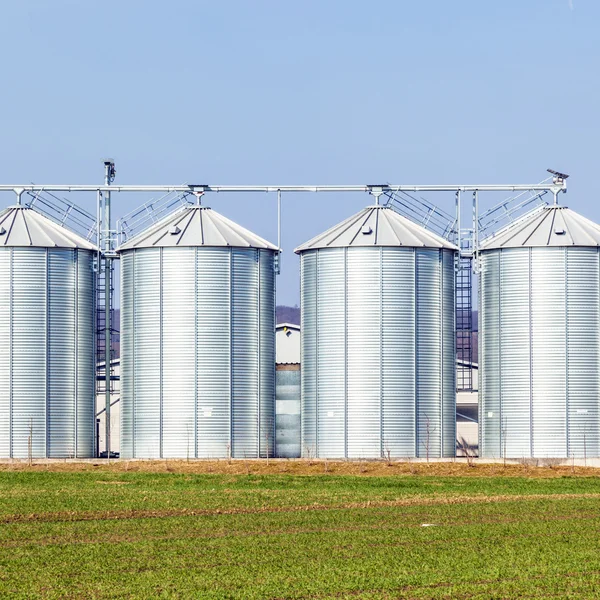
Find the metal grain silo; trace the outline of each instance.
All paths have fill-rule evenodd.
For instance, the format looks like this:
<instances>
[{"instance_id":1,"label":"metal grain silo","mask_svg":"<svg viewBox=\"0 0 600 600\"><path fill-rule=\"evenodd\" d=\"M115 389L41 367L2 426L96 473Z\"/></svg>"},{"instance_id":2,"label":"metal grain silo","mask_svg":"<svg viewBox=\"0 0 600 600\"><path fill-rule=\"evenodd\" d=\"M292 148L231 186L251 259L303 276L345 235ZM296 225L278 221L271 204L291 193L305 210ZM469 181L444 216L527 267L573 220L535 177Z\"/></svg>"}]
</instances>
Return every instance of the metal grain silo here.
<instances>
[{"instance_id":1,"label":"metal grain silo","mask_svg":"<svg viewBox=\"0 0 600 600\"><path fill-rule=\"evenodd\" d=\"M272 455L274 442L275 368L275 264L278 248L205 206L185 207L121 246L121 456L149 458L166 457L262 457Z\"/></svg>"},{"instance_id":2,"label":"metal grain silo","mask_svg":"<svg viewBox=\"0 0 600 600\"><path fill-rule=\"evenodd\" d=\"M456 248L445 240L406 219L387 207L370 206L296 249L301 259L302 344L302 454L323 457L377 458L388 455L396 457L455 456L455 325L454 275Z\"/></svg>"},{"instance_id":3,"label":"metal grain silo","mask_svg":"<svg viewBox=\"0 0 600 600\"><path fill-rule=\"evenodd\" d=\"M600 227L565 207L547 205L482 242L480 254L480 365L482 374L480 388L480 455L486 457L599 457L600 352L599 331L600 289L599 274Z\"/></svg>"},{"instance_id":4,"label":"metal grain silo","mask_svg":"<svg viewBox=\"0 0 600 600\"><path fill-rule=\"evenodd\" d=\"M94 261L96 250L91 243L29 208L17 204L0 212L0 456L20 458L94 457L95 347L95 284Z\"/></svg>"}]
</instances>

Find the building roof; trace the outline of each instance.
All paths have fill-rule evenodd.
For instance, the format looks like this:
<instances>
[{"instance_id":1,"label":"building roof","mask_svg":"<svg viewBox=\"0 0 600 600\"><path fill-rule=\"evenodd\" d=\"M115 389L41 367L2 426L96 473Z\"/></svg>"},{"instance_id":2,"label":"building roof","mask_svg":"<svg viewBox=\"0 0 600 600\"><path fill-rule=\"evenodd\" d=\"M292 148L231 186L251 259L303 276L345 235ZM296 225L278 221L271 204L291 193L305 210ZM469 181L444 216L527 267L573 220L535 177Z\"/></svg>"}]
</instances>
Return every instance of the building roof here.
<instances>
[{"instance_id":1,"label":"building roof","mask_svg":"<svg viewBox=\"0 0 600 600\"><path fill-rule=\"evenodd\" d=\"M0 247L31 247L54 248L78 248L96 250L96 245L31 208L21 205L13 205L0 212Z\"/></svg>"},{"instance_id":2,"label":"building roof","mask_svg":"<svg viewBox=\"0 0 600 600\"><path fill-rule=\"evenodd\" d=\"M299 331L301 329L300 325L284 322L286 323L277 323L276 328L277 329L282 329L287 327L289 329L293 329Z\"/></svg>"},{"instance_id":3,"label":"building roof","mask_svg":"<svg viewBox=\"0 0 600 600\"><path fill-rule=\"evenodd\" d=\"M384 246L395 247L399 246L412 247L446 248L456 250L455 246L448 241L405 218L389 207L376 205L369 206L352 216L296 248L294 252L299 253L309 250L327 248Z\"/></svg>"},{"instance_id":4,"label":"building roof","mask_svg":"<svg viewBox=\"0 0 600 600\"><path fill-rule=\"evenodd\" d=\"M145 231L122 244L117 250L120 251L139 248L162 247L194 247L199 246L257 248L263 249L278 250L276 246L230 220L208 207L196 205L185 207L171 214Z\"/></svg>"},{"instance_id":5,"label":"building roof","mask_svg":"<svg viewBox=\"0 0 600 600\"><path fill-rule=\"evenodd\" d=\"M553 205L539 208L487 238L480 245L480 250L487 250L503 248L536 247L581 246L594 247L600 246L600 226L566 207Z\"/></svg>"}]
</instances>

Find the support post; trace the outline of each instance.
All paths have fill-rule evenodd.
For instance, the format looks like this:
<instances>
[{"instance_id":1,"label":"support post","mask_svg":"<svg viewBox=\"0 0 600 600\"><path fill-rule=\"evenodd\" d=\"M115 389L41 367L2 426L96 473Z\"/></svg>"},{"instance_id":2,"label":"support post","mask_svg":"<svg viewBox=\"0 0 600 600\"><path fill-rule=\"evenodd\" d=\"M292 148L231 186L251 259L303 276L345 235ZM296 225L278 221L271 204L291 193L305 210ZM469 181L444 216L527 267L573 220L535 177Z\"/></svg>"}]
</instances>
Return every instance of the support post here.
<instances>
[{"instance_id":1,"label":"support post","mask_svg":"<svg viewBox=\"0 0 600 600\"><path fill-rule=\"evenodd\" d=\"M456 229L457 233L456 238L456 245L459 246L459 252L460 250L461 228L461 194L460 190L455 191L456 215Z\"/></svg>"},{"instance_id":2,"label":"support post","mask_svg":"<svg viewBox=\"0 0 600 600\"><path fill-rule=\"evenodd\" d=\"M104 198L103 233L105 276L105 304L104 308L105 314L105 431L107 459L110 460L111 442L111 426L110 422L111 414L111 349L112 327L111 309L112 259L111 255L112 251L111 230L111 196L110 191L105 191ZM108 186L114 181L115 173L114 161L108 159L104 161L105 171L105 185Z\"/></svg>"},{"instance_id":3,"label":"support post","mask_svg":"<svg viewBox=\"0 0 600 600\"><path fill-rule=\"evenodd\" d=\"M278 189L277 194L277 245L278 249L277 260L277 274L280 274L281 270L281 190Z\"/></svg>"},{"instance_id":4,"label":"support post","mask_svg":"<svg viewBox=\"0 0 600 600\"><path fill-rule=\"evenodd\" d=\"M474 272L477 273L479 272L478 258L479 246L479 213L478 192L476 189L473 193L473 248Z\"/></svg>"}]
</instances>

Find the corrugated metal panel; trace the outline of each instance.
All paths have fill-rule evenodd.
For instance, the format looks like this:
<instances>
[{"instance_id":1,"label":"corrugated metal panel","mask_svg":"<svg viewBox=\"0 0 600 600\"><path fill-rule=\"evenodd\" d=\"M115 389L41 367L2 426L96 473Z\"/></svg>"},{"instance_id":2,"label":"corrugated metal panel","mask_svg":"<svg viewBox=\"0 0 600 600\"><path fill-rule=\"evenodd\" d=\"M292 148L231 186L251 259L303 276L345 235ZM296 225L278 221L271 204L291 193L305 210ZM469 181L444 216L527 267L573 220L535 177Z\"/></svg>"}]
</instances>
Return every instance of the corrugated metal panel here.
<instances>
[{"instance_id":1,"label":"corrugated metal panel","mask_svg":"<svg viewBox=\"0 0 600 600\"><path fill-rule=\"evenodd\" d=\"M316 293L317 299L316 325L318 334L316 349L318 365L316 375L316 407L310 411L315 413L317 426L316 452L319 457L337 457L346 455L345 436L347 413L346 400L347 394L346 331L345 277L346 269L345 249L334 249L329 251L318 253Z\"/></svg>"},{"instance_id":2,"label":"corrugated metal panel","mask_svg":"<svg viewBox=\"0 0 600 600\"><path fill-rule=\"evenodd\" d=\"M94 275L91 269L94 254L86 250L14 247L2 249L0 253L0 328L4 335L0 359L0 375L3 381L0 397L1 456L18 458L37 457L63 458L76 456L91 457L94 451L93 425L94 395Z\"/></svg>"},{"instance_id":3,"label":"corrugated metal panel","mask_svg":"<svg viewBox=\"0 0 600 600\"><path fill-rule=\"evenodd\" d=\"M317 406L317 381L318 345L317 316L317 252L305 253L301 256L301 327L302 333L301 348L301 450L303 455L315 456L317 448L317 420L316 416Z\"/></svg>"},{"instance_id":4,"label":"corrugated metal panel","mask_svg":"<svg viewBox=\"0 0 600 600\"><path fill-rule=\"evenodd\" d=\"M599 372L598 357L599 267L598 248L516 248L482 252L481 312L482 389L480 395L480 418L483 432L481 454L486 457L567 457L598 456L598 406Z\"/></svg>"},{"instance_id":5,"label":"corrugated metal panel","mask_svg":"<svg viewBox=\"0 0 600 600\"><path fill-rule=\"evenodd\" d=\"M342 248L305 251L301 254L302 328L302 420L303 454L324 457L380 458L389 452L391 456L452 456L454 452L455 375L454 370L454 252L431 249L389 248ZM417 442L417 421L422 430L422 438ZM314 438L315 421L319 435ZM442 373L442 360L448 368ZM444 423L443 414L450 419Z\"/></svg>"},{"instance_id":6,"label":"corrugated metal panel","mask_svg":"<svg viewBox=\"0 0 600 600\"><path fill-rule=\"evenodd\" d=\"M500 386L502 405L497 414L492 417L500 425L502 444L501 452L518 457L531 455L531 388L530 384L531 374L530 327L531 293L529 276L530 272L530 262L528 254L523 255L502 253L500 260L499 288L501 307L500 331L501 335L499 349L502 358Z\"/></svg>"},{"instance_id":7,"label":"corrugated metal panel","mask_svg":"<svg viewBox=\"0 0 600 600\"><path fill-rule=\"evenodd\" d=\"M501 423L500 379L501 375L500 354L500 252L481 255L481 266L479 295L480 299L479 305L480 309L479 324L480 331L479 340L480 385L479 400L479 452L481 456L490 457L501 457L501 441L500 437Z\"/></svg>"},{"instance_id":8,"label":"corrugated metal panel","mask_svg":"<svg viewBox=\"0 0 600 600\"><path fill-rule=\"evenodd\" d=\"M11 292L12 248L0 248L0 340L3 340L0 344L0 457L9 457L11 453L11 350L12 346L11 337L11 315L12 311Z\"/></svg>"},{"instance_id":9,"label":"corrugated metal panel","mask_svg":"<svg viewBox=\"0 0 600 600\"><path fill-rule=\"evenodd\" d=\"M135 252L121 254L120 260L121 292L120 323L120 356L121 376L120 383L121 403L120 417L121 421L120 428L120 457L125 458L134 458L134 406L135 402L134 389L134 378L135 368L134 351L135 345L134 340L135 330L134 319L135 313L134 309L135 297Z\"/></svg>"},{"instance_id":10,"label":"corrugated metal panel","mask_svg":"<svg viewBox=\"0 0 600 600\"><path fill-rule=\"evenodd\" d=\"M231 253L228 249L206 249L196 250L196 339L195 343L197 379L197 420L198 426L197 457L226 457L233 451L230 444L231 434L232 369L231 356L231 288L232 284Z\"/></svg>"},{"instance_id":11,"label":"corrugated metal panel","mask_svg":"<svg viewBox=\"0 0 600 600\"><path fill-rule=\"evenodd\" d=\"M47 363L47 269L47 253L45 249L13 248L13 258L12 291L13 295L12 338L12 457L28 457L28 447L30 440L32 456L47 457L47 416L48 390L46 383Z\"/></svg>"},{"instance_id":12,"label":"corrugated metal panel","mask_svg":"<svg viewBox=\"0 0 600 600\"><path fill-rule=\"evenodd\" d=\"M445 251L442 255L442 308L440 317L441 321L442 337L441 361L443 370L441 383L442 389L442 432L443 436L442 443L443 447L442 451L444 456L454 456L456 451L456 354L455 321L456 316L455 303L455 257L450 253Z\"/></svg>"},{"instance_id":13,"label":"corrugated metal panel","mask_svg":"<svg viewBox=\"0 0 600 600\"><path fill-rule=\"evenodd\" d=\"M383 442L383 450L385 454L389 451L390 456L403 457L416 456L416 386L415 371L416 339L416 307L415 252L413 248L382 248L382 321L381 340L382 364Z\"/></svg>"},{"instance_id":14,"label":"corrugated metal panel","mask_svg":"<svg viewBox=\"0 0 600 600\"><path fill-rule=\"evenodd\" d=\"M258 252L259 258L259 272L260 284L259 309L260 371L259 375L260 379L259 399L260 405L260 457L273 456L275 451L275 356L276 352L275 343L275 319L276 309L275 286L275 271L272 252Z\"/></svg>"},{"instance_id":15,"label":"corrugated metal panel","mask_svg":"<svg viewBox=\"0 0 600 600\"><path fill-rule=\"evenodd\" d=\"M457 249L450 242L402 216L389 207L378 205L366 207L359 212L295 249L296 253L323 248L370 247L374 246L385 247L393 247L400 246Z\"/></svg>"},{"instance_id":16,"label":"corrugated metal panel","mask_svg":"<svg viewBox=\"0 0 600 600\"><path fill-rule=\"evenodd\" d=\"M94 253L83 250L77 250L76 273L77 280L75 296L76 314L76 369L77 411L76 418L77 422L76 451L78 457L85 457L94 456L95 450L95 384L96 368L95 359L96 343L95 300L95 290Z\"/></svg>"},{"instance_id":17,"label":"corrugated metal panel","mask_svg":"<svg viewBox=\"0 0 600 600\"><path fill-rule=\"evenodd\" d=\"M122 273L123 291L122 319L124 324L133 323L134 329L123 327L122 398L123 414L128 416L133 407L133 456L138 457L225 457L252 458L266 454L268 445L272 456L275 440L275 293L274 252L269 250L226 248L182 248L144 248L123 253ZM134 381L133 397L130 388L131 377Z\"/></svg>"},{"instance_id":18,"label":"corrugated metal panel","mask_svg":"<svg viewBox=\"0 0 600 600\"><path fill-rule=\"evenodd\" d=\"M599 324L600 300L599 257L597 248L578 248L576 253L569 249L567 253L566 275L567 305L567 361L568 375L567 383L568 406L568 455L581 458L600 454L599 416L600 380L599 366L600 356Z\"/></svg>"},{"instance_id":19,"label":"corrugated metal panel","mask_svg":"<svg viewBox=\"0 0 600 600\"><path fill-rule=\"evenodd\" d=\"M532 417L533 428L532 435L532 454L539 457L554 456L566 456L566 361L565 248L551 248L541 249L531 249L531 309Z\"/></svg>"},{"instance_id":20,"label":"corrugated metal panel","mask_svg":"<svg viewBox=\"0 0 600 600\"><path fill-rule=\"evenodd\" d=\"M232 272L233 282L231 294L232 336L233 392L232 405L232 451L234 457L257 457L259 450L259 376L260 352L258 332L260 327L259 302L259 285L258 256L255 251L246 251L234 249L232 253Z\"/></svg>"},{"instance_id":21,"label":"corrugated metal panel","mask_svg":"<svg viewBox=\"0 0 600 600\"><path fill-rule=\"evenodd\" d=\"M442 290L441 260L438 251L426 249L416 251L417 287L416 312L417 316L416 323L417 348L416 367L418 419L417 426L418 456L441 456L443 430L442 415Z\"/></svg>"},{"instance_id":22,"label":"corrugated metal panel","mask_svg":"<svg viewBox=\"0 0 600 600\"><path fill-rule=\"evenodd\" d=\"M346 379L347 427L347 456L352 458L371 457L381 457L383 445L382 434L382 421L381 312L382 308L381 299L382 292L381 279L381 249L353 249L347 252L346 289L347 319L347 368Z\"/></svg>"},{"instance_id":23,"label":"corrugated metal panel","mask_svg":"<svg viewBox=\"0 0 600 600\"><path fill-rule=\"evenodd\" d=\"M72 250L55 250L48 253L47 267L48 271L48 286L54 293L48 294L47 361L47 375L48 397L47 402L48 454L56 456L75 456L76 405L73 400L76 396L76 338L75 297L76 273L73 267L75 258ZM71 356L72 360L64 359Z\"/></svg>"},{"instance_id":24,"label":"corrugated metal panel","mask_svg":"<svg viewBox=\"0 0 600 600\"><path fill-rule=\"evenodd\" d=\"M192 248L165 248L162 252L162 304L161 308L162 324L162 432L163 438L162 457L195 457L196 387L195 344L195 304L196 250Z\"/></svg>"},{"instance_id":25,"label":"corrugated metal panel","mask_svg":"<svg viewBox=\"0 0 600 600\"><path fill-rule=\"evenodd\" d=\"M162 330L161 304L162 302L161 249L150 249L135 254L134 291L134 341L132 350L133 360L127 361L134 366L133 376L134 388L133 407L134 429L134 457L161 458L162 440L162 368L161 362ZM127 406L128 400L123 389L121 393L122 410L130 410ZM121 376L122 380L131 375L123 369Z\"/></svg>"}]
</instances>

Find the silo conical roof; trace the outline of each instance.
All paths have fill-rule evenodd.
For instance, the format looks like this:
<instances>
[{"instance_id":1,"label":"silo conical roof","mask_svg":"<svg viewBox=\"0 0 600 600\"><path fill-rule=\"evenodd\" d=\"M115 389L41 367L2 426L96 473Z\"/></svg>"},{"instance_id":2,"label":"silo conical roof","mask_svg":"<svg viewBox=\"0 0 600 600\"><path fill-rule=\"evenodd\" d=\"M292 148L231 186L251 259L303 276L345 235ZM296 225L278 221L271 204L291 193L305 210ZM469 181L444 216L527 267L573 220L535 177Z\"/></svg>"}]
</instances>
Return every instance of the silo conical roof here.
<instances>
[{"instance_id":1,"label":"silo conical roof","mask_svg":"<svg viewBox=\"0 0 600 600\"><path fill-rule=\"evenodd\" d=\"M262 249L279 250L276 246L225 217L208 207L196 205L186 207L170 215L147 230L127 241L119 247L118 251L141 248L162 247L194 247L198 246L256 248Z\"/></svg>"},{"instance_id":2,"label":"silo conical roof","mask_svg":"<svg viewBox=\"0 0 600 600\"><path fill-rule=\"evenodd\" d=\"M373 205L365 208L359 212L296 248L294 252L299 253L309 250L327 248L381 246L394 247L398 246L413 247L446 248L455 250L458 248L447 240L429 231L397 213L392 208L378 205Z\"/></svg>"},{"instance_id":3,"label":"silo conical roof","mask_svg":"<svg viewBox=\"0 0 600 600\"><path fill-rule=\"evenodd\" d=\"M0 247L82 248L83 249L96 250L96 246L91 242L87 240L63 226L56 223L47 217L28 207L20 205L13 205L0 212Z\"/></svg>"},{"instance_id":4,"label":"silo conical roof","mask_svg":"<svg viewBox=\"0 0 600 600\"><path fill-rule=\"evenodd\" d=\"M480 246L480 250L487 250L505 248L532 247L552 247L569 246L592 247L600 246L600 226L570 209L562 206L551 205L536 210L484 240Z\"/></svg>"}]
</instances>

